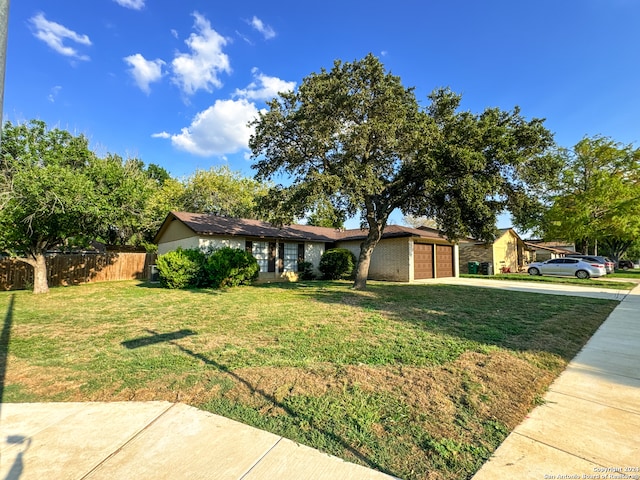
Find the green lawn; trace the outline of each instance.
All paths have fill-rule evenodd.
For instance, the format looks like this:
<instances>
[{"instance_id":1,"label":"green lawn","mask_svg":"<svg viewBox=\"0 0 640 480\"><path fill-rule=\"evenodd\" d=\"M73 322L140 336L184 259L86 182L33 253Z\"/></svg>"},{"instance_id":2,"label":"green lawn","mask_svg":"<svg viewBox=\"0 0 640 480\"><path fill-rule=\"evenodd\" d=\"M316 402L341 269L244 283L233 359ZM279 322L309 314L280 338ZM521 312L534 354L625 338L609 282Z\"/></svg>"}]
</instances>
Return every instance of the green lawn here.
<instances>
[{"instance_id":1,"label":"green lawn","mask_svg":"<svg viewBox=\"0 0 640 480\"><path fill-rule=\"evenodd\" d=\"M634 269L630 270L617 270L613 273L607 276L611 278L624 279L631 279L640 282L640 269Z\"/></svg>"},{"instance_id":2,"label":"green lawn","mask_svg":"<svg viewBox=\"0 0 640 480\"><path fill-rule=\"evenodd\" d=\"M179 401L259 427L352 461L407 479L468 479L540 399L549 385L618 303L613 301L565 297L447 285L406 285L371 282L366 292L352 291L345 282L316 282L262 285L218 291L206 290L172 291L137 282L114 282L53 289L48 296L35 296L25 291L0 293L0 312L5 324L0 360L8 350L3 402L62 401L158 400Z\"/></svg>"}]
</instances>

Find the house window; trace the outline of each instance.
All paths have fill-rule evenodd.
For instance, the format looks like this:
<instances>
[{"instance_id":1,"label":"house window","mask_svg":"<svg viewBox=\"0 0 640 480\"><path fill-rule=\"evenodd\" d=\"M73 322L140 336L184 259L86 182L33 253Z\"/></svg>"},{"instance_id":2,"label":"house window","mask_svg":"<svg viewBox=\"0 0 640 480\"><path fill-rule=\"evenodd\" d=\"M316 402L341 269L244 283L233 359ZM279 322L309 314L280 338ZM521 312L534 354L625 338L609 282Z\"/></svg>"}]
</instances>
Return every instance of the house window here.
<instances>
[{"instance_id":1,"label":"house window","mask_svg":"<svg viewBox=\"0 0 640 480\"><path fill-rule=\"evenodd\" d=\"M252 242L252 249L251 253L256 259L260 267L260 272L267 272L269 265L269 242Z\"/></svg>"},{"instance_id":2,"label":"house window","mask_svg":"<svg viewBox=\"0 0 640 480\"><path fill-rule=\"evenodd\" d=\"M283 267L283 271L288 272L286 271L295 272L299 269L297 267L298 263L298 244L290 243L284 244Z\"/></svg>"}]
</instances>

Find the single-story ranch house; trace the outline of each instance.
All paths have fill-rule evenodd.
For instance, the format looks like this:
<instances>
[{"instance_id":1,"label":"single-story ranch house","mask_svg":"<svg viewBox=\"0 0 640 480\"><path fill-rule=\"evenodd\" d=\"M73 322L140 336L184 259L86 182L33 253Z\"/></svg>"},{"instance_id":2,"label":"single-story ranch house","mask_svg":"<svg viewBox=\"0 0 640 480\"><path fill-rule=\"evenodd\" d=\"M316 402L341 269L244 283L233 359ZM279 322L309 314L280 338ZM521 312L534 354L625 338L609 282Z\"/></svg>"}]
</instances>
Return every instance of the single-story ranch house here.
<instances>
[{"instance_id":1,"label":"single-story ranch house","mask_svg":"<svg viewBox=\"0 0 640 480\"><path fill-rule=\"evenodd\" d=\"M260 281L269 281L284 279L297 280L298 263L304 261L312 263L316 269L323 253L330 248L347 248L358 257L361 243L366 237L366 231L359 229L346 230L304 225L287 225L278 227L264 221L223 217L209 214L199 214L183 212L170 212L155 237L159 255L179 248L217 248L225 246L247 250L257 259L260 266ZM422 230L389 224L385 229L382 238L376 247L372 256L369 273L369 279L408 282L420 279L451 277L459 275L458 256L458 247L433 230Z\"/></svg>"}]
</instances>

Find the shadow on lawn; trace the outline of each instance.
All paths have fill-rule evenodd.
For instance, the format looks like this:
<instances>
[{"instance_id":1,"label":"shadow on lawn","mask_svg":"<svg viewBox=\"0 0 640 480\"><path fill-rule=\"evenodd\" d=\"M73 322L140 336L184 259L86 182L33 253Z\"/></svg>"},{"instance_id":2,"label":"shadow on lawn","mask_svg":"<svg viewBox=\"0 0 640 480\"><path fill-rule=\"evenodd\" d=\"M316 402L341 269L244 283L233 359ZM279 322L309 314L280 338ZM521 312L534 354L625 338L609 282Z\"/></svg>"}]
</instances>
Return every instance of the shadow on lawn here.
<instances>
[{"instance_id":1,"label":"shadow on lawn","mask_svg":"<svg viewBox=\"0 0 640 480\"><path fill-rule=\"evenodd\" d=\"M12 294L10 298L3 325L2 333L0 337L0 404L2 404L4 400L4 393L7 363L12 324L13 324L13 312L14 308L15 294Z\"/></svg>"},{"instance_id":2,"label":"shadow on lawn","mask_svg":"<svg viewBox=\"0 0 640 480\"><path fill-rule=\"evenodd\" d=\"M125 341L120 344L129 349L135 349L159 343L167 343L175 347L184 353L192 357L201 361L206 365L213 367L227 374L250 389L253 392L257 393L273 405L282 409L289 415L294 418L300 418L313 426L313 419L308 416L302 416L288 406L280 402L274 397L264 391L257 388L247 380L230 369L226 366L183 346L175 341L198 333L187 329L174 332L164 333L157 332L150 329L145 329L151 336L141 337ZM345 440L334 433L315 427L322 435L332 439L338 443L367 465L382 472L389 473L383 467L364 455L353 447Z\"/></svg>"},{"instance_id":3,"label":"shadow on lawn","mask_svg":"<svg viewBox=\"0 0 640 480\"><path fill-rule=\"evenodd\" d=\"M413 285L370 282L364 291L353 290L347 282L310 282L310 283L271 285L262 288L298 289L302 296L317 302L358 308L366 315L377 314L390 321L412 326L420 331L462 339L516 351L542 351L557 355L568 361L574 357L601 324L602 315L591 315L593 310L599 310L608 314L613 305L611 300L570 297L456 285Z\"/></svg>"}]
</instances>

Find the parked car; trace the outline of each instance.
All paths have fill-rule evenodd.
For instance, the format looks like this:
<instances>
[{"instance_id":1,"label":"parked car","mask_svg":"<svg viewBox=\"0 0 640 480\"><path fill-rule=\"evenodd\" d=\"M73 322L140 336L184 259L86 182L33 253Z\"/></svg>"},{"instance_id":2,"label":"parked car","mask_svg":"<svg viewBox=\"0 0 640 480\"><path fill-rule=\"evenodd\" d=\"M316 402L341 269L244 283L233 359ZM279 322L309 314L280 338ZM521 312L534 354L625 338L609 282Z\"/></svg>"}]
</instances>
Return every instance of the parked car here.
<instances>
[{"instance_id":1,"label":"parked car","mask_svg":"<svg viewBox=\"0 0 640 480\"><path fill-rule=\"evenodd\" d=\"M618 264L618 268L624 270L634 269L634 265L633 261L629 260L619 260Z\"/></svg>"},{"instance_id":2,"label":"parked car","mask_svg":"<svg viewBox=\"0 0 640 480\"><path fill-rule=\"evenodd\" d=\"M602 256L588 255L575 254L571 254L566 257L575 258L580 258L588 262L597 263L601 263L605 265L606 271L608 273L613 273L617 264L607 257Z\"/></svg>"},{"instance_id":3,"label":"parked car","mask_svg":"<svg viewBox=\"0 0 640 480\"><path fill-rule=\"evenodd\" d=\"M544 275L567 276L576 276L577 278L584 279L592 277L599 277L607 275L605 265L601 263L591 262L581 258L576 258L566 257L562 258L551 259L543 262L535 262L528 265L528 273L531 275Z\"/></svg>"}]
</instances>

